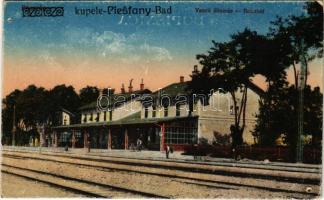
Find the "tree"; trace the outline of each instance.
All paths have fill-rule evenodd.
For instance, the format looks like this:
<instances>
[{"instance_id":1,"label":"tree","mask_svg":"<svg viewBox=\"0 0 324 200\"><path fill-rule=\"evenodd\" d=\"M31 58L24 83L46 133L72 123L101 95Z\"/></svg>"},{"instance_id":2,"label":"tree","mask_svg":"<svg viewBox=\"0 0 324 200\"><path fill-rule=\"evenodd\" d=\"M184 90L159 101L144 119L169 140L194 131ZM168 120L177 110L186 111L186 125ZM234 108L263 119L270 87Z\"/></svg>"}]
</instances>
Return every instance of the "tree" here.
<instances>
[{"instance_id":1,"label":"tree","mask_svg":"<svg viewBox=\"0 0 324 200\"><path fill-rule=\"evenodd\" d=\"M88 86L80 90L80 98L72 86L56 85L54 88L48 91L42 87L38 87L34 85L30 85L22 91L16 90L9 94L3 99L2 116L2 143L11 144L13 126L14 124L17 129L16 133L18 137L16 140L17 144L21 144L28 143L29 136L37 137L37 127L42 126L53 125L56 120L56 113L63 108L67 109L72 112L76 113L81 103L85 104L96 100L99 94L99 88ZM15 120L12 119L15 114Z\"/></svg>"},{"instance_id":2,"label":"tree","mask_svg":"<svg viewBox=\"0 0 324 200\"><path fill-rule=\"evenodd\" d=\"M265 98L260 100L260 111L257 117L257 123L253 133L258 139L260 145L265 146L276 146L275 141L282 133L285 139L285 143L291 147L293 156L296 144L296 134L298 130L297 117L298 100L296 97L299 91L292 85L288 86L288 82L283 81L281 85L271 88L268 92L272 97L272 104L264 103ZM304 107L304 135L312 135L312 145L318 146L321 139L322 127L322 99L323 97L318 86L313 89L307 84L304 91L305 99L303 109Z\"/></svg>"},{"instance_id":3,"label":"tree","mask_svg":"<svg viewBox=\"0 0 324 200\"><path fill-rule=\"evenodd\" d=\"M21 92L20 90L15 90L8 95L2 100L3 105L2 112L2 144L8 143L7 144L11 143L12 137L13 123L14 125L13 118L14 112L15 108L14 108L16 104L18 96L22 93Z\"/></svg>"},{"instance_id":4,"label":"tree","mask_svg":"<svg viewBox=\"0 0 324 200\"><path fill-rule=\"evenodd\" d=\"M17 119L23 120L25 125L28 126L34 127L39 124L47 123L49 118L49 108L47 104L48 91L41 87L37 88L35 85L31 85L24 89L17 99L16 106L17 115L16 113Z\"/></svg>"},{"instance_id":5,"label":"tree","mask_svg":"<svg viewBox=\"0 0 324 200\"><path fill-rule=\"evenodd\" d=\"M37 126L47 125L51 125L55 119L56 112L62 108L67 108L73 112L76 111L80 104L79 98L72 86L58 85L49 91L44 89L44 88L33 85L29 85L25 90L16 90L8 95L3 99L2 120L2 129L3 133L2 142L10 144L12 134L13 126L16 125L18 137L16 139L17 144L22 144L27 143L30 135L36 136L37 130ZM13 117L15 114L15 123Z\"/></svg>"},{"instance_id":6,"label":"tree","mask_svg":"<svg viewBox=\"0 0 324 200\"><path fill-rule=\"evenodd\" d=\"M97 87L93 86L88 86L86 87L81 89L80 92L79 97L80 95L80 102L81 100L80 104L83 105L90 103L97 100L97 99L99 95L99 89Z\"/></svg>"},{"instance_id":7,"label":"tree","mask_svg":"<svg viewBox=\"0 0 324 200\"><path fill-rule=\"evenodd\" d=\"M290 16L285 19L278 17L276 21L271 22L272 26L270 27L270 31L268 36L275 39L279 41L282 45L281 49L285 50L283 57L289 65L293 67L295 84L296 89L298 85L298 71L296 65L301 62L301 59L305 60L306 64L306 72L308 71L308 65L307 63L317 57L323 57L323 7L317 2L307 2L305 6L307 11L307 15L295 16ZM304 85L307 85L307 73L306 76Z\"/></svg>"},{"instance_id":8,"label":"tree","mask_svg":"<svg viewBox=\"0 0 324 200\"><path fill-rule=\"evenodd\" d=\"M258 144L262 146L276 146L276 139L282 134L287 132L285 128L291 125L287 123L287 120L297 120L297 114L295 109L291 107L290 103L294 103L290 101L296 99L291 97L288 99L287 91L288 83L285 77L279 77L277 81L270 85L269 86L264 97L259 100L259 112L256 117L257 117L257 122L254 129L252 133L257 139Z\"/></svg>"},{"instance_id":9,"label":"tree","mask_svg":"<svg viewBox=\"0 0 324 200\"><path fill-rule=\"evenodd\" d=\"M263 36L256 33L257 32L247 29L231 36L231 41L227 42L219 43L213 41L213 46L206 55L197 55L197 58L202 66L202 71L194 70L192 77L192 83L188 86L194 92L206 93L213 89L221 88L232 95L235 122L232 128L234 146L241 144L242 140L242 135L245 125L245 112L247 97L246 92L248 86L251 86L251 78L258 74L264 76L268 84L267 92L261 95L259 119L255 132L261 133L258 136L262 143L268 145L272 145L280 132L283 131L288 134L293 133L296 126L288 127L292 124L283 124L284 121L277 121L287 111L283 107L293 105L294 109L290 113L289 119L295 119L297 115L297 95L296 91L290 91L289 95L292 95L291 103L287 101L287 88L289 84L286 79L286 70L293 62L292 55L292 46L291 41L279 34ZM237 90L242 91L241 96L241 101L237 103Z\"/></svg>"},{"instance_id":10,"label":"tree","mask_svg":"<svg viewBox=\"0 0 324 200\"><path fill-rule=\"evenodd\" d=\"M260 38L254 39L253 44L256 45L245 52L249 53L243 56L249 61L251 70L255 73L263 75L268 83L268 87L266 93L260 101L260 111L258 115L258 121L254 133L259 139L261 145L274 145L276 139L281 132L287 134L287 142L293 147L297 141L292 141L296 138L297 126L298 84L298 71L295 66L303 59L307 62L311 61L316 57L321 57L323 52L323 26L322 22L323 18L323 13L322 6L315 2L307 2L306 6L308 14L305 16L291 16L286 19L278 17L276 21L272 22L269 34L264 38ZM293 88L287 89L289 84L286 80L286 70L291 66L293 67L294 75L294 83L295 91ZM305 80L305 86L307 83L307 74ZM289 121L292 123L287 123Z\"/></svg>"},{"instance_id":11,"label":"tree","mask_svg":"<svg viewBox=\"0 0 324 200\"><path fill-rule=\"evenodd\" d=\"M311 145L319 147L321 145L322 135L322 128L323 122L322 124L323 114L323 95L320 91L320 87L316 87L312 90L310 86L309 85L305 88L304 93L305 97L304 104L304 133L308 135L312 135L312 143Z\"/></svg>"},{"instance_id":12,"label":"tree","mask_svg":"<svg viewBox=\"0 0 324 200\"><path fill-rule=\"evenodd\" d=\"M53 102L52 107L52 109L57 110L60 108L65 108L72 112L76 112L79 106L80 102L79 96L78 95L75 91L75 89L71 86L67 86L63 84L64 85L58 85L49 91L49 94L50 102Z\"/></svg>"},{"instance_id":13,"label":"tree","mask_svg":"<svg viewBox=\"0 0 324 200\"><path fill-rule=\"evenodd\" d=\"M2 129L3 133L2 142L11 144L13 125L16 129L15 133L20 137L16 137L17 144L23 144L27 141L28 142L27 136L24 134L26 130L35 130L37 126L48 123L49 117L49 108L47 103L48 91L41 87L38 88L34 85L29 85L27 88L21 91L17 90L11 93L3 99L2 117Z\"/></svg>"},{"instance_id":14,"label":"tree","mask_svg":"<svg viewBox=\"0 0 324 200\"><path fill-rule=\"evenodd\" d=\"M306 70L308 73L308 62L317 57L322 57L323 53L323 7L316 2L307 2L305 5L308 14L299 16L290 16L285 19L278 17L276 21L272 22L268 36L270 40L276 41L277 46L273 49L281 53L276 55L281 60L280 64L284 67L292 67L294 74L294 84L289 86L288 82L280 84L281 81L286 80L286 76L279 76L276 82L270 81L273 82L272 86L269 85L264 99L260 100L260 111L258 115L257 124L254 131L254 135L258 138L261 145L275 145L275 139L282 134L285 136L286 142L290 147L294 159L297 142L298 122L298 86L301 84L297 66L301 61L305 61L306 65ZM316 138L320 138L322 119L322 103L319 99L322 95L317 87L312 90L307 84L307 72L303 85L307 85L304 91L304 103L303 107L304 117L304 134L312 134L314 139L313 144Z\"/></svg>"},{"instance_id":15,"label":"tree","mask_svg":"<svg viewBox=\"0 0 324 200\"><path fill-rule=\"evenodd\" d=\"M263 39L263 37L252 31L246 29L242 32L240 32L231 36L232 40L228 42L218 43L212 40L213 46L207 54L201 54L196 56L202 66L201 72L196 69L192 75L192 81L189 85L189 89L194 93L200 92L204 94L209 93L211 89L217 90L221 92L229 93L232 97L234 114L234 123L231 128L232 142L234 148L243 143L243 137L242 137L245 126L245 113L247 98L247 85L251 83L250 78L254 76L255 72L249 59L255 51L254 42ZM222 87L222 91L218 89Z\"/></svg>"},{"instance_id":16,"label":"tree","mask_svg":"<svg viewBox=\"0 0 324 200\"><path fill-rule=\"evenodd\" d=\"M67 86L63 84L64 85L58 85L53 88L49 92L48 100L47 100L50 111L51 121L55 123L59 121L56 118L56 113L62 109L63 108L67 109L73 113L77 113L80 105L80 99L78 95L72 86Z\"/></svg>"}]
</instances>

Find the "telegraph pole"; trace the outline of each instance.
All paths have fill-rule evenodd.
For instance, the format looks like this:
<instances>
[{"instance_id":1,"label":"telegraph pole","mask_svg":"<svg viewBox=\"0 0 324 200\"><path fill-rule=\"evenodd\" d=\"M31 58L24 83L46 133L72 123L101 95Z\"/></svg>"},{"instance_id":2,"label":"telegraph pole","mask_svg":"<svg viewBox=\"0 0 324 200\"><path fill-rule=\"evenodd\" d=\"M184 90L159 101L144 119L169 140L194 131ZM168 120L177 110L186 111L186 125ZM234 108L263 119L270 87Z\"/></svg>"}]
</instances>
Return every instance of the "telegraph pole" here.
<instances>
[{"instance_id":1,"label":"telegraph pole","mask_svg":"<svg viewBox=\"0 0 324 200\"><path fill-rule=\"evenodd\" d=\"M296 162L301 163L302 163L303 159L303 142L302 137L303 133L304 111L304 97L305 79L307 74L306 69L307 62L306 60L305 53L303 49L304 47L304 42L302 38L301 42L300 51L300 57L301 65L299 77L299 85L298 89L299 95L298 116L298 126L297 145L296 158Z\"/></svg>"}]
</instances>

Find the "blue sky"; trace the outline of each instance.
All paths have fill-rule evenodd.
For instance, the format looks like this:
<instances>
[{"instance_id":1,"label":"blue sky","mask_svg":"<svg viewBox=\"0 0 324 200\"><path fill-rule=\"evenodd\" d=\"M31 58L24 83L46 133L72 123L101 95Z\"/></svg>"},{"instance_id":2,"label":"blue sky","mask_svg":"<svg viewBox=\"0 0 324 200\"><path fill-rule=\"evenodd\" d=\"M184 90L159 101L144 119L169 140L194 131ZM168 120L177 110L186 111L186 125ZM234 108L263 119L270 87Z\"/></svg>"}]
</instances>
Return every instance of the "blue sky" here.
<instances>
[{"instance_id":1,"label":"blue sky","mask_svg":"<svg viewBox=\"0 0 324 200\"><path fill-rule=\"evenodd\" d=\"M4 27L5 93L15 88L23 88L32 83L46 87L51 87L60 83L70 84L79 89L84 82L102 87L110 86L117 87L123 82L132 78L137 79L144 78L151 87L158 87L174 81L181 73L188 78L193 65L197 63L194 55L205 52L211 47L211 40L220 41L229 40L231 34L241 31L246 27L261 33L266 33L272 20L277 16L286 17L290 15L302 15L303 11L303 2L284 2L280 3L262 2L255 3L241 2L210 2L205 3L199 2L183 3L175 2L169 3L155 2L151 3L145 2L130 3L124 2L56 2L52 3L42 2L8 2L5 4ZM139 7L172 6L173 13L169 16L165 15L137 16L139 20L144 20L143 24L124 24L128 16L124 16L121 25L121 15L111 15L77 16L74 8L104 8L110 5ZM64 6L64 17L22 17L21 10L21 5L30 6ZM264 9L264 14L254 14L234 13L230 14L218 13L200 14L195 12L195 8L212 8L240 10L245 8L252 9ZM117 78L112 77L108 80L102 80L107 76L118 73L122 74ZM186 24L191 18L204 23L192 23ZM134 20L136 16L132 15L130 21ZM10 83L6 80L6 72ZM95 76L98 81L93 81ZM83 80L78 82L78 78ZM51 72L51 75L45 74Z\"/></svg>"},{"instance_id":2,"label":"blue sky","mask_svg":"<svg viewBox=\"0 0 324 200\"><path fill-rule=\"evenodd\" d=\"M13 23L5 22L5 37L7 40L6 45L11 46L20 46L26 48L32 47L15 39L14 35L27 34L35 35L32 38L33 47L37 48L41 47L47 42L55 42L60 43L65 42L64 37L64 33L70 29L71 31L85 28L100 33L108 30L128 36L134 33L145 36L144 41L167 48L174 54L178 54L185 49L190 51L195 54L205 50L209 47L212 39L219 41L228 40L230 35L247 27L262 33L266 33L268 29L270 21L274 20L276 16L300 15L303 11L301 2L265 3L239 3L235 2L227 3L201 3L197 2L193 3L149 3L145 2L139 3L82 3L78 2L70 3L43 3L27 2L19 3L9 2L5 7L5 19L10 17L13 18ZM202 16L205 18L204 25L191 24L187 25L183 24L183 20L180 20L181 25L135 25L131 24L127 25L117 25L121 17L117 15L89 16L88 17L74 15L75 7L83 8L105 7L108 5L143 7L151 7L156 5L167 6L172 5L173 11L173 16L188 17L186 18L194 17L198 18ZM55 6L64 6L65 10L64 17L50 18L21 18L21 5L34 6L40 5ZM210 14L199 14L195 13L195 8L224 8L239 9L248 8L265 9L265 14L245 14L241 13L227 14L212 13ZM143 16L146 21L155 20ZM212 25L210 21L215 21ZM189 52L183 53L188 54Z\"/></svg>"}]
</instances>

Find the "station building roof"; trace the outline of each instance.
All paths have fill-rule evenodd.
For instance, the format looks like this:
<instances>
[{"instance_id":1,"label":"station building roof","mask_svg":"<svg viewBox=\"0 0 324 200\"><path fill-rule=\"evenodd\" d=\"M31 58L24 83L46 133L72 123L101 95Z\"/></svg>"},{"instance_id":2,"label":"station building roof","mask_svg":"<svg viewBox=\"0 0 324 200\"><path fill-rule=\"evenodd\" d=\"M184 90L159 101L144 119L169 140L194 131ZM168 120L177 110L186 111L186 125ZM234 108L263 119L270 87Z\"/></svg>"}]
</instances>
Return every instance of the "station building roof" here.
<instances>
[{"instance_id":1,"label":"station building roof","mask_svg":"<svg viewBox=\"0 0 324 200\"><path fill-rule=\"evenodd\" d=\"M156 124L166 122L181 120L187 120L197 118L197 116L186 116L174 117L154 118L141 118L141 114L140 112L136 112L136 113L130 115L126 117L119 120L114 121L102 122L85 123L79 124L64 125L53 127L51 128L56 129L76 128L97 127L104 126L108 127L115 126L129 125L152 124Z\"/></svg>"},{"instance_id":2,"label":"station building roof","mask_svg":"<svg viewBox=\"0 0 324 200\"><path fill-rule=\"evenodd\" d=\"M133 94L134 95L141 95L153 93L150 90L146 89L143 90L139 90L131 92L114 94L108 97L109 101L105 100L102 101L101 104L104 107L111 108L112 106L116 106L115 104L119 98L119 100L120 100L119 96L124 98L126 102L131 100ZM90 103L80 107L79 110L80 111L92 110L97 108L97 101L94 101Z\"/></svg>"}]
</instances>

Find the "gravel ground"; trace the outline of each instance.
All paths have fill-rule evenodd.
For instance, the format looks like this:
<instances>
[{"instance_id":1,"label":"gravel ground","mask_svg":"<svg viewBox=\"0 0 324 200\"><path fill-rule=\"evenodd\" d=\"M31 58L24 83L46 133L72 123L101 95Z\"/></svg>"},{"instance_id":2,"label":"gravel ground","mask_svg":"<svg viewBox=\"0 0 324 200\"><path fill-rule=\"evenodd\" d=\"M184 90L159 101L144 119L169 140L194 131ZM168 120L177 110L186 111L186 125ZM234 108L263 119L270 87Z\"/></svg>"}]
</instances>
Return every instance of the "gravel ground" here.
<instances>
[{"instance_id":1,"label":"gravel ground","mask_svg":"<svg viewBox=\"0 0 324 200\"><path fill-rule=\"evenodd\" d=\"M257 179L250 177L241 178L236 176L231 176L233 177L212 174L196 173L187 172L176 170L167 169L155 168L140 166L133 166L130 164L119 164L111 163L108 161L103 162L93 161L88 161L80 159L65 158L59 157L55 157L42 154L41 157L53 160L75 163L75 164L92 165L111 168L115 169L119 169L137 171L158 174L158 175L163 174L183 177L187 178L188 177L197 178L204 181L213 180L220 181L233 184L241 184L247 186L247 185L254 186L259 186L267 188L271 188L275 189L279 188L287 190L298 191L305 192L307 186L311 186L314 193L319 191L319 186L314 186L306 184L302 184L270 180L261 179ZM28 156L37 158L41 155L36 154L12 153L14 154L12 155ZM262 173L270 173L268 171ZM53 162L54 166L57 163ZM299 174L295 175L293 176L299 176ZM138 173L133 172L137 175ZM106 171L109 169L105 169ZM161 178L161 176L157 176Z\"/></svg>"},{"instance_id":2,"label":"gravel ground","mask_svg":"<svg viewBox=\"0 0 324 200\"><path fill-rule=\"evenodd\" d=\"M82 195L67 191L59 188L53 187L47 184L31 180L17 176L8 174L6 173L2 173L1 176L1 197L4 198L13 198L26 197L26 198L43 197L85 197Z\"/></svg>"},{"instance_id":3,"label":"gravel ground","mask_svg":"<svg viewBox=\"0 0 324 200\"><path fill-rule=\"evenodd\" d=\"M214 184L213 188L190 183L186 183L176 178L171 178L154 175L148 175L132 172L126 172L110 170L109 171L67 164L63 164L55 162L27 159L21 160L3 157L3 163L16 166L20 166L23 161L25 168L31 169L35 169L50 172L61 175L73 177L85 180L89 180L102 183L113 184L122 187L134 189L157 194L164 195L174 198L285 198L310 198L313 196L294 193L277 192L273 192L252 188L233 186L229 186L225 184ZM249 181L257 185L264 185L264 182L271 184L275 184L275 181L251 179L246 179ZM216 180L219 179L231 179L232 177L219 176L213 175L200 175L203 176L214 176ZM133 165L128 167L136 168ZM160 169L152 169L157 171ZM233 179L237 179L237 177L233 177ZM58 197L54 195L51 197Z\"/></svg>"}]
</instances>

